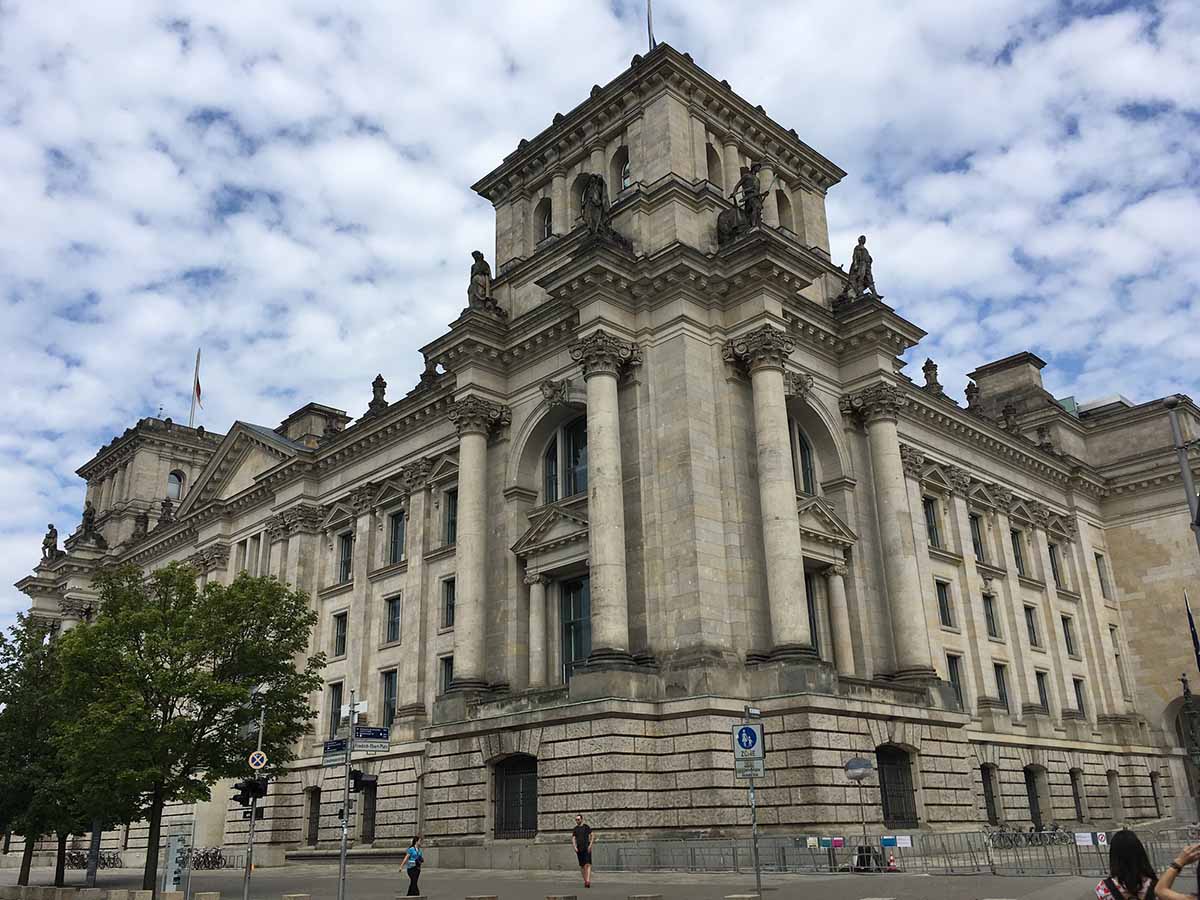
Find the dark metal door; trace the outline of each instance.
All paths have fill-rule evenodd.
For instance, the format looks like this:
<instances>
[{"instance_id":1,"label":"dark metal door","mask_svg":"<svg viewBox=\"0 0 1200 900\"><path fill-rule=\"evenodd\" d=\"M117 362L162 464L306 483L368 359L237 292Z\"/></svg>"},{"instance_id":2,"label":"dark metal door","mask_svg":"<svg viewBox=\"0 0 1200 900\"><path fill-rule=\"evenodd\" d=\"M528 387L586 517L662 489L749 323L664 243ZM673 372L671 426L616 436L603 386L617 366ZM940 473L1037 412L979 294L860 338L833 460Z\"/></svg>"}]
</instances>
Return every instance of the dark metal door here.
<instances>
[{"instance_id":1,"label":"dark metal door","mask_svg":"<svg viewBox=\"0 0 1200 900\"><path fill-rule=\"evenodd\" d=\"M495 778L496 782L495 837L500 838L520 838L533 837L537 831L537 766L535 758L524 756L504 761L496 767Z\"/></svg>"},{"instance_id":2,"label":"dark metal door","mask_svg":"<svg viewBox=\"0 0 1200 900\"><path fill-rule=\"evenodd\" d=\"M905 751L894 747L882 747L877 750L877 757L882 805L885 824L890 827L916 827L918 823L914 787L909 756Z\"/></svg>"},{"instance_id":3,"label":"dark metal door","mask_svg":"<svg viewBox=\"0 0 1200 900\"><path fill-rule=\"evenodd\" d=\"M362 817L361 839L362 843L373 843L375 839L377 802L377 792L376 785L364 785L362 791L363 819Z\"/></svg>"},{"instance_id":4,"label":"dark metal door","mask_svg":"<svg viewBox=\"0 0 1200 900\"><path fill-rule=\"evenodd\" d=\"M319 789L309 791L309 804L306 843L310 846L314 846L318 843L321 800L321 793Z\"/></svg>"},{"instance_id":5,"label":"dark metal door","mask_svg":"<svg viewBox=\"0 0 1200 900\"><path fill-rule=\"evenodd\" d=\"M988 766L984 766L981 770L982 781L987 819L988 823L995 825L999 824L999 818L996 803L994 783L995 770Z\"/></svg>"},{"instance_id":6,"label":"dark metal door","mask_svg":"<svg viewBox=\"0 0 1200 900\"><path fill-rule=\"evenodd\" d=\"M1040 829L1043 824L1042 814L1038 789L1036 772L1030 768L1025 768L1024 773L1031 820L1033 825Z\"/></svg>"}]
</instances>

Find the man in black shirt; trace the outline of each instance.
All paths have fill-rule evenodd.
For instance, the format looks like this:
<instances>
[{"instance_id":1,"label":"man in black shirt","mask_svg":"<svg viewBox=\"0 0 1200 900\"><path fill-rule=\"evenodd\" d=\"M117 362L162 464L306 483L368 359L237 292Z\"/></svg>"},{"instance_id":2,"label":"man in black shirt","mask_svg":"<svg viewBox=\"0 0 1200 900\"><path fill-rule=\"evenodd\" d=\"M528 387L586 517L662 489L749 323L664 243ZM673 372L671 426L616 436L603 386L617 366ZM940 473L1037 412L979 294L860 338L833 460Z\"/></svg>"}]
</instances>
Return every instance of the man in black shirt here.
<instances>
[{"instance_id":1,"label":"man in black shirt","mask_svg":"<svg viewBox=\"0 0 1200 900\"><path fill-rule=\"evenodd\" d=\"M585 888L590 888L590 883L592 863L592 849L594 841L594 837L591 827L584 823L583 815L577 815L575 828L572 833L572 843L577 855L578 862L581 868Z\"/></svg>"}]
</instances>

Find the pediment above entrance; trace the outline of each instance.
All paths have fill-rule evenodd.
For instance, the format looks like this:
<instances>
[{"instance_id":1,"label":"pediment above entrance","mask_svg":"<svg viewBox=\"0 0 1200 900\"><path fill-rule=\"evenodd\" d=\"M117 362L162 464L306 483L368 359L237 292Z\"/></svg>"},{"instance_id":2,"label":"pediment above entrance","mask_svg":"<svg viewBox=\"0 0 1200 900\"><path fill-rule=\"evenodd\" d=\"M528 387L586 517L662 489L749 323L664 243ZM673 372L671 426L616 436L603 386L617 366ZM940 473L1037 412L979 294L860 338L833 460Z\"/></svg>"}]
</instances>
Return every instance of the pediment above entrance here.
<instances>
[{"instance_id":1,"label":"pediment above entrance","mask_svg":"<svg viewBox=\"0 0 1200 900\"><path fill-rule=\"evenodd\" d=\"M267 472L307 450L304 446L289 440L264 427L238 421L234 424L183 501L175 516L179 519L211 502L230 499L251 487Z\"/></svg>"},{"instance_id":2,"label":"pediment above entrance","mask_svg":"<svg viewBox=\"0 0 1200 900\"><path fill-rule=\"evenodd\" d=\"M578 543L588 544L589 524L585 508L575 507L570 509L558 504L548 506L535 514L527 531L511 548L519 558L526 559L565 546Z\"/></svg>"},{"instance_id":3,"label":"pediment above entrance","mask_svg":"<svg viewBox=\"0 0 1200 900\"><path fill-rule=\"evenodd\" d=\"M798 506L801 533L805 540L811 540L842 548L851 548L857 541L857 535L841 519L827 501L819 497L805 497L800 500Z\"/></svg>"}]
</instances>

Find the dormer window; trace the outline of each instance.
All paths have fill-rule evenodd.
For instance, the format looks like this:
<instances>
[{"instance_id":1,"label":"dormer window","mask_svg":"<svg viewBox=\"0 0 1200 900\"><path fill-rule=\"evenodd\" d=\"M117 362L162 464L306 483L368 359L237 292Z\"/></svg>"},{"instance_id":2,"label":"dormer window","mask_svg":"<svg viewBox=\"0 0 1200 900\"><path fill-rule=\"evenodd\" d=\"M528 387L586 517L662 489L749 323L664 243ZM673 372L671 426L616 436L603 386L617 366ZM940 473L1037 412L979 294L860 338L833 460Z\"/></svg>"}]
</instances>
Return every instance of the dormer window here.
<instances>
[{"instance_id":1,"label":"dormer window","mask_svg":"<svg viewBox=\"0 0 1200 900\"><path fill-rule=\"evenodd\" d=\"M167 497L173 501L177 501L182 499L184 484L184 476L182 472L178 471L173 471L168 475L167 493Z\"/></svg>"},{"instance_id":2,"label":"dormer window","mask_svg":"<svg viewBox=\"0 0 1200 900\"><path fill-rule=\"evenodd\" d=\"M563 498L585 493L588 485L586 416L581 416L556 430L543 456L543 503L551 503Z\"/></svg>"}]
</instances>

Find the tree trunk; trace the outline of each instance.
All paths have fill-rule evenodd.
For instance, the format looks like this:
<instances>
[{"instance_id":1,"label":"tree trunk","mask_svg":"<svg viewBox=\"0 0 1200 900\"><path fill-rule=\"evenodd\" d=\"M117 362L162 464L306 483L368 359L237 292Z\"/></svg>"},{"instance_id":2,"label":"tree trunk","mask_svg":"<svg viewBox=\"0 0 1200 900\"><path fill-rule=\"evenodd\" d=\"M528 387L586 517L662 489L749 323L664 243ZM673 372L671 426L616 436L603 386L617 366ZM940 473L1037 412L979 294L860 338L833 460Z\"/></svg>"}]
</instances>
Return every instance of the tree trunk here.
<instances>
[{"instance_id":1,"label":"tree trunk","mask_svg":"<svg viewBox=\"0 0 1200 900\"><path fill-rule=\"evenodd\" d=\"M102 822L98 819L93 820L87 867L86 882L86 888L95 888L96 882L102 834Z\"/></svg>"},{"instance_id":2,"label":"tree trunk","mask_svg":"<svg viewBox=\"0 0 1200 900\"><path fill-rule=\"evenodd\" d=\"M68 837L67 833L57 833L57 844L56 863L54 881L54 887L64 887L65 883L65 861Z\"/></svg>"},{"instance_id":3,"label":"tree trunk","mask_svg":"<svg viewBox=\"0 0 1200 900\"><path fill-rule=\"evenodd\" d=\"M24 838L25 843L23 852L18 880L17 884L21 886L27 886L29 882L30 872L35 845L38 839L36 836L30 836L26 835Z\"/></svg>"},{"instance_id":4,"label":"tree trunk","mask_svg":"<svg viewBox=\"0 0 1200 900\"><path fill-rule=\"evenodd\" d=\"M163 790L161 785L156 785L153 790L150 811L145 864L143 878L142 890L154 891L157 878L157 869L160 841L161 823L164 807Z\"/></svg>"}]
</instances>

